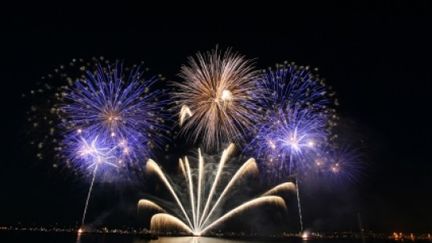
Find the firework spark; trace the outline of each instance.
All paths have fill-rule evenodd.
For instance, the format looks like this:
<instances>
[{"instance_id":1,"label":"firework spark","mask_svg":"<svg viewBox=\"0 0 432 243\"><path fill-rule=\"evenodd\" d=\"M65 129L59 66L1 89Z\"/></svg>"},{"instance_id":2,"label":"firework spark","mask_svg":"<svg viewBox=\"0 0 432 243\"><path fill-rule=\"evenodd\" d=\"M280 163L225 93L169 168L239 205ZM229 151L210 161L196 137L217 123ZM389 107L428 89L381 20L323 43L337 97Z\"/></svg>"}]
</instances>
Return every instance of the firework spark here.
<instances>
[{"instance_id":1,"label":"firework spark","mask_svg":"<svg viewBox=\"0 0 432 243\"><path fill-rule=\"evenodd\" d=\"M278 64L274 70L270 68L261 72L257 80L257 89L261 91L254 93L260 103L261 109L268 110L272 110L292 106L307 107L308 109L327 114L329 118L336 119L334 106L338 104L335 93L319 76L316 72L317 70L310 70L310 67L299 66L292 63L285 62L284 64ZM328 120L333 124L336 120Z\"/></svg>"},{"instance_id":2,"label":"firework spark","mask_svg":"<svg viewBox=\"0 0 432 243\"><path fill-rule=\"evenodd\" d=\"M161 180L167 188L180 210L181 214L177 216L166 213L161 213L154 215L151 219L151 229L154 231L164 231L171 227L175 228L194 235L202 235L219 225L226 220L239 214L245 210L265 204L272 204L280 207L285 208L285 202L281 197L273 195L266 194L243 203L231 210L221 216L214 215L214 212L220 207L220 203L225 200L226 196L239 181L246 176L250 175L254 175L258 173L257 165L254 159L247 160L236 172L224 188L216 201L212 200L215 194L216 188L221 182L221 174L222 174L229 156L234 151L234 145L230 144L227 149L223 151L215 176L211 176L206 173L204 159L199 149L198 154L198 175L193 175L191 166L187 157L179 161L180 167L187 186L187 196L181 198L181 192L177 191L171 183L169 178L163 172L157 163L151 160L147 162L147 171L151 173L155 173ZM144 203L139 203L137 207L145 209L146 207L155 208L154 204L145 199ZM206 190L202 185L206 185L205 180L211 180L211 187ZM181 199L188 199L190 207L186 210L185 205ZM287 185L281 185L275 188L287 188Z\"/></svg>"},{"instance_id":3,"label":"firework spark","mask_svg":"<svg viewBox=\"0 0 432 243\"><path fill-rule=\"evenodd\" d=\"M256 74L250 61L246 60L243 56L226 51L222 55L217 49L204 54L198 53L196 56L189 59L189 64L182 67L180 76L183 78L183 82L174 83L178 90L174 93L174 97L180 108L180 118L181 132L186 133L195 141L202 140L203 144L206 149L219 148L222 142L234 142L238 143L242 141L242 137L254 122L255 105L252 93L255 89L254 79ZM185 120L187 113L188 119Z\"/></svg>"}]
</instances>

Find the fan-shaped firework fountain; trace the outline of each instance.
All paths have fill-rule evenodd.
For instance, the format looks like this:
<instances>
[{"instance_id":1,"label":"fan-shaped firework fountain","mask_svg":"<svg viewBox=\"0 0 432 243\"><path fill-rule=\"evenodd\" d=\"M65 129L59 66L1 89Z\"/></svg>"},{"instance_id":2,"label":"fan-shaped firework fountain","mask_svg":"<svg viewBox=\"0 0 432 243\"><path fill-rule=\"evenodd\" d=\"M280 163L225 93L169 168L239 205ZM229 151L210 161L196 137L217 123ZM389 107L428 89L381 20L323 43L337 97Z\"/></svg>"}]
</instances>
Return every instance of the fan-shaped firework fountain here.
<instances>
[{"instance_id":1,"label":"fan-shaped firework fountain","mask_svg":"<svg viewBox=\"0 0 432 243\"><path fill-rule=\"evenodd\" d=\"M288 190L294 190L294 183L284 183L279 185L259 196L241 204L221 215L217 215L216 213L227 195L242 178L248 175L258 174L257 164L253 158L246 161L234 174L218 196L216 190L222 182L221 178L226 164L230 155L234 149L234 145L230 144L223 152L218 165L215 176L211 176L206 173L204 159L199 149L198 152L198 171L196 176L192 172L192 168L187 157L179 160L179 165L188 188L187 195L183 195L175 189L168 178L157 163L152 160L147 161L147 171L156 174L164 184L170 193L178 207L179 215L175 215L167 213L168 211L154 202L144 199L140 200L138 204L139 209L150 209L159 212L152 216L150 225L152 231L165 231L172 227L185 232L195 235L201 235L205 234L226 220L247 210L265 204L273 204L282 208L286 207L285 202L283 198L275 195L281 191ZM203 188L209 180L211 183L209 188ZM187 197L187 203L184 202Z\"/></svg>"}]
</instances>

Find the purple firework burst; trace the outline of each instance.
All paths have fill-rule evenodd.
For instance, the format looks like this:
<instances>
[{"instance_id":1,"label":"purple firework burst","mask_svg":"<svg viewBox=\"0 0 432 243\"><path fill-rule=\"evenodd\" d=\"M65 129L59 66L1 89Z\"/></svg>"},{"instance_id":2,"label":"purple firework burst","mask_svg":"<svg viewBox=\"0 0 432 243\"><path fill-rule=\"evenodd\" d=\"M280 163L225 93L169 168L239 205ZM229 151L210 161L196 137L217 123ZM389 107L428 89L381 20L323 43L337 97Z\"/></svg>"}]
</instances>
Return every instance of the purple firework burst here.
<instances>
[{"instance_id":1,"label":"purple firework burst","mask_svg":"<svg viewBox=\"0 0 432 243\"><path fill-rule=\"evenodd\" d=\"M92 175L91 180L84 207L81 223L84 227L86 214L96 177L114 180L134 175L131 170L138 172L144 168L146 159L158 148L162 148L166 141L168 130L165 121L170 115L164 108L168 102L163 90L157 88L156 82L160 79L155 77L148 79L144 78L144 71L141 66L135 66L131 68L124 67L121 62L110 63L101 59L90 62L85 62L81 59L75 59L66 66L62 65L51 74L47 75L43 88L29 92L32 96L36 94L44 94L45 101L39 106L32 106L28 120L37 131L42 132L48 129L39 142L31 141L42 151L46 144L53 143L56 154L60 160L65 162L67 167L76 168L75 172L85 172ZM59 87L48 83L49 80L67 81ZM54 94L53 99L46 99L46 94ZM38 152L38 157L44 159L42 152ZM57 168L57 163L52 165Z\"/></svg>"},{"instance_id":2,"label":"purple firework burst","mask_svg":"<svg viewBox=\"0 0 432 243\"><path fill-rule=\"evenodd\" d=\"M322 177L334 182L347 181L356 182L358 175L362 173L363 167L362 159L359 150L351 146L345 144L338 147L328 147L323 149L323 153L316 157L315 162L315 172Z\"/></svg>"},{"instance_id":3,"label":"purple firework burst","mask_svg":"<svg viewBox=\"0 0 432 243\"><path fill-rule=\"evenodd\" d=\"M84 141L91 144L103 144L110 153L109 158L115 160L110 163L120 166L135 166L135 162L142 162L151 154L153 149L162 146L165 138L162 134L167 129L163 120L167 117L162 108L167 102L163 99L161 90L150 91L158 78L144 79L143 74L139 66L125 72L121 63L118 62L114 65L98 65L95 71L87 71L84 77L76 80L72 86L63 92L62 101L58 108L58 113L61 118L60 126L64 132L63 147L68 151L74 153L77 147ZM73 160L80 166L84 158ZM94 160L93 156L86 156L84 160ZM74 156L69 154L69 158L77 158Z\"/></svg>"},{"instance_id":4,"label":"purple firework burst","mask_svg":"<svg viewBox=\"0 0 432 243\"><path fill-rule=\"evenodd\" d=\"M268 115L266 122L262 123L256 137L248 147L253 148L256 157L260 158L261 166L269 173L277 178L286 177L295 174L302 173L311 166L311 162L316 154L320 154L321 147L327 143L328 135L326 128L327 121L325 116L306 109L301 109L295 106L291 107L281 108L275 110L272 115Z\"/></svg>"},{"instance_id":5,"label":"purple firework burst","mask_svg":"<svg viewBox=\"0 0 432 243\"><path fill-rule=\"evenodd\" d=\"M335 93L319 76L316 72L317 70L311 70L309 67L299 66L292 63L285 62L284 64L278 64L275 69L270 68L266 70L263 70L257 81L257 89L262 91L258 93L258 100L262 108L266 110L277 109L281 107L290 106L294 105L307 108L314 111L334 115L335 113L333 106L338 103L335 97Z\"/></svg>"},{"instance_id":6,"label":"purple firework burst","mask_svg":"<svg viewBox=\"0 0 432 243\"><path fill-rule=\"evenodd\" d=\"M67 65L62 65L52 73L43 78L43 82L39 89L33 90L29 93L35 100L28 119L34 129L34 133L39 135L31 143L37 146L38 151L37 155L41 160L54 149L54 168L58 167L57 161L61 162L76 172L92 172L91 166L94 162L95 156L83 156L80 147L83 143L109 152L110 157L102 156L108 160L100 165L98 171L115 167L119 169L126 168L124 172L131 175L131 170L139 170L144 167L144 162L157 151L168 148L167 139L169 132L167 122L171 117L167 108L168 100L164 90L159 88L159 81L164 79L159 76L145 78L146 71L141 64L130 67L125 66L120 62L111 63L101 58L89 62L79 59L75 59ZM104 166L109 164L114 164L117 166Z\"/></svg>"},{"instance_id":7,"label":"purple firework burst","mask_svg":"<svg viewBox=\"0 0 432 243\"><path fill-rule=\"evenodd\" d=\"M268 69L263 71L257 80L257 91L255 95L264 118L257 125L257 134L247 148L248 152L259 159L263 168L275 179L281 179L294 174L298 175L306 172L310 168L315 155L332 140L332 128L336 123L337 118L334 107L337 103L334 93L316 73L307 67L298 66L292 63L285 63L281 65L277 65L275 69Z\"/></svg>"}]
</instances>

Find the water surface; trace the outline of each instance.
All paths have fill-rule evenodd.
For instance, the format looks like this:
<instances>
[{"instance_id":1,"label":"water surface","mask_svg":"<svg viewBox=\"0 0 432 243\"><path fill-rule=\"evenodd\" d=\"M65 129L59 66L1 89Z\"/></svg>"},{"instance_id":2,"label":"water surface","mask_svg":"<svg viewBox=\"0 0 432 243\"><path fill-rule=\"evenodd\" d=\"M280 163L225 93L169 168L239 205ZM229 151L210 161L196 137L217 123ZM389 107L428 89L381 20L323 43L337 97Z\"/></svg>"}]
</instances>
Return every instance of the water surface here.
<instances>
[{"instance_id":1,"label":"water surface","mask_svg":"<svg viewBox=\"0 0 432 243\"><path fill-rule=\"evenodd\" d=\"M200 237L160 237L156 240L143 239L138 236L134 235L99 234L84 234L79 237L75 234L71 233L57 233L35 232L0 232L0 242L3 243L37 243L41 242L46 243L119 243L245 243L249 242L260 243L269 242L304 243L361 243L361 241L353 240L313 240L303 241L299 239L273 240L253 239L232 239L222 238ZM374 242L383 243L386 241L375 241ZM369 240L368 243L372 243Z\"/></svg>"}]
</instances>

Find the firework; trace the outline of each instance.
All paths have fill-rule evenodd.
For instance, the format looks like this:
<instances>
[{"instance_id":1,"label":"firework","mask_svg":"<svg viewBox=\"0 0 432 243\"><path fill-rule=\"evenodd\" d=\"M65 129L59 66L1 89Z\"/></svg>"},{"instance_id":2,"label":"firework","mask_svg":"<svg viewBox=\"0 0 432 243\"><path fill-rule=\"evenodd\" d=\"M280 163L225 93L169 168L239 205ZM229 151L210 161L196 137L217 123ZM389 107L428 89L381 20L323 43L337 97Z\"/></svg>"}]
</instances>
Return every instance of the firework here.
<instances>
[{"instance_id":1,"label":"firework","mask_svg":"<svg viewBox=\"0 0 432 243\"><path fill-rule=\"evenodd\" d=\"M222 54L217 49L204 54L198 53L196 56L189 59L189 64L182 67L180 77L184 80L175 84L177 91L173 93L180 110L180 118L181 132L186 134L196 142L201 141L206 149L218 148L224 142L236 142L238 145L247 131L254 124L255 105L252 93L255 91L255 78L256 74L250 61L246 60L242 55L232 53L228 50Z\"/></svg>"},{"instance_id":2,"label":"firework","mask_svg":"<svg viewBox=\"0 0 432 243\"><path fill-rule=\"evenodd\" d=\"M192 116L192 113L189 107L185 105L184 104L181 108L179 115L179 125L182 126L186 119Z\"/></svg>"},{"instance_id":3,"label":"firework","mask_svg":"<svg viewBox=\"0 0 432 243\"><path fill-rule=\"evenodd\" d=\"M277 196L262 196L248 201L233 209L226 213L222 216L217 219L203 229L203 233L204 233L213 227L230 218L236 215L253 207L256 207L265 204L273 204L277 206L285 209L286 207L285 201L281 197Z\"/></svg>"},{"instance_id":4,"label":"firework","mask_svg":"<svg viewBox=\"0 0 432 243\"><path fill-rule=\"evenodd\" d=\"M354 149L351 145L343 144L345 145L329 147L325 148L323 154L318 157L315 161L315 172L323 176L331 181L356 181L359 173L360 175L363 168L362 160L358 149Z\"/></svg>"},{"instance_id":5,"label":"firework","mask_svg":"<svg viewBox=\"0 0 432 243\"><path fill-rule=\"evenodd\" d=\"M303 108L286 106L286 108L277 109L275 113L269 116L267 122L263 124L259 131L258 135L253 142L254 146L264 159L263 168L277 180L285 180L282 178L294 177L296 184L296 192L298 207L300 231L303 232L303 225L299 186L299 176L308 172L314 157L321 152L321 148L327 143L328 135L326 128L326 117L321 113L317 113L306 108Z\"/></svg>"},{"instance_id":6,"label":"firework","mask_svg":"<svg viewBox=\"0 0 432 243\"><path fill-rule=\"evenodd\" d=\"M300 232L303 232L303 225L299 186L300 177L308 172L312 167L313 159L317 157L333 138L332 129L336 124L337 119L334 107L338 103L334 97L334 93L315 72L306 67L299 66L287 62L281 65L277 65L275 69L264 70L257 78L257 90L261 91L254 94L264 118L259 121L257 134L247 148L260 159L262 168L267 172L266 180L285 180L290 177L295 181L299 216Z\"/></svg>"},{"instance_id":7,"label":"firework","mask_svg":"<svg viewBox=\"0 0 432 243\"><path fill-rule=\"evenodd\" d=\"M214 176L206 172L204 160L200 150L198 152L198 175L194 175L188 158L180 159L179 164L186 184L187 192L183 193L175 188L158 164L152 160L147 162L147 171L156 174L164 184L177 204L180 213L174 212L176 211L163 209L148 200L140 200L138 207L144 209L153 209L156 207L164 213L159 213L152 216L150 225L152 231L165 231L170 228L174 228L195 235L202 235L221 224L226 220L239 214L246 210L265 204L275 205L284 208L286 207L285 202L280 196L274 195L282 191L291 190L291 183L279 185L262 195L245 202L237 206L220 216L215 214L216 211L220 211L220 203L226 199L226 196L239 181L247 176L256 175L258 171L257 165L254 159L249 159L236 171L217 198L213 200L216 195L216 189L222 181L221 176L223 172L229 156L234 151L234 145L230 144L223 152ZM189 203L182 203L186 199ZM167 213L167 211L172 211L173 214ZM187 209L185 205L190 205Z\"/></svg>"},{"instance_id":8,"label":"firework","mask_svg":"<svg viewBox=\"0 0 432 243\"><path fill-rule=\"evenodd\" d=\"M280 184L274 187L267 191L263 194L262 195L264 196L277 194L284 191L290 191L295 189L295 184L291 182L286 182L281 184Z\"/></svg>"},{"instance_id":9,"label":"firework","mask_svg":"<svg viewBox=\"0 0 432 243\"><path fill-rule=\"evenodd\" d=\"M93 174L82 218L82 225L84 225L86 213L97 171L100 166L106 164L117 167L123 165L127 167L138 160L147 157L151 148L160 143L153 139L152 133L161 128L159 124L161 119L158 115L161 103L151 101L157 100L158 92L148 92L149 87L156 81L154 79L142 83L142 74L139 68L134 68L127 74L123 73L122 65L118 63L114 66L105 67L98 65L95 73L87 72L86 79L78 79L70 90L62 96L64 101L59 107L59 113L63 119L61 125L65 132L65 146L70 149L79 144L80 149L72 151L92 164L86 168L94 167ZM94 137L90 146L81 133L89 134ZM107 145L103 148L98 148L96 143L98 138ZM70 141L70 136L74 137L79 136L82 142ZM72 159L71 160L79 163L80 159Z\"/></svg>"},{"instance_id":10,"label":"firework","mask_svg":"<svg viewBox=\"0 0 432 243\"><path fill-rule=\"evenodd\" d=\"M313 156L320 153L320 149L326 146L334 137L332 129L336 124L337 118L334 107L337 103L334 93L317 74L308 67L298 66L292 63L285 63L281 65L277 65L275 69L264 70L258 77L256 83L258 92L254 93L259 108L265 115L257 124L257 134L245 151L260 159L262 167L272 176L267 178L278 180L296 174L305 173L311 166Z\"/></svg>"},{"instance_id":11,"label":"firework","mask_svg":"<svg viewBox=\"0 0 432 243\"><path fill-rule=\"evenodd\" d=\"M117 145L113 145L105 138L97 136L93 137L87 137L92 135L83 134L80 131L80 134L73 138L75 140L70 142L71 146L73 146L71 149L71 157L74 161L78 161L84 166L88 169L92 169L92 178L87 195L81 223L83 226L85 221L87 209L98 169L98 168L105 169L107 167L111 167L118 168L117 160L121 160L117 156Z\"/></svg>"},{"instance_id":12,"label":"firework","mask_svg":"<svg viewBox=\"0 0 432 243\"><path fill-rule=\"evenodd\" d=\"M310 166L313 156L319 153L322 146L327 143L328 134L326 128L326 118L318 114L305 109L301 109L297 107L288 107L284 109L280 108L271 115L267 117L267 121L262 124L255 139L249 145L261 159L261 165L267 173L270 173L274 178L279 179L286 178L295 173L301 173L306 170Z\"/></svg>"},{"instance_id":13,"label":"firework","mask_svg":"<svg viewBox=\"0 0 432 243\"><path fill-rule=\"evenodd\" d=\"M37 157L42 159L53 150L55 159L52 167L58 167L57 161L62 161L68 168L76 168L76 172L91 172L84 160L75 154L77 146L82 139L92 139L97 137L98 143L117 148L112 152L113 157L120 158L115 162L120 167L134 170L140 168L137 163L147 159L157 150L166 148L167 136L169 132L165 121L170 118L165 108L168 102L163 90L158 88L158 82L163 78L155 77L145 78L145 69L140 65L136 65L131 68L124 65L120 62L111 63L101 57L88 62L81 59L75 59L67 65L62 65L53 72L42 78L43 82L39 88L31 91L32 103L38 104L32 106L28 116L28 120L34 128L33 131L39 141L34 140L30 142L38 147Z\"/></svg>"},{"instance_id":14,"label":"firework","mask_svg":"<svg viewBox=\"0 0 432 243\"><path fill-rule=\"evenodd\" d=\"M46 141L52 141L59 158L65 161L68 166L75 168L82 172L91 174L91 181L82 218L82 225L84 225L87 208L97 173L110 174L109 178L113 178L113 172L126 171L139 168L138 163L148 158L154 149L162 147L165 141L166 126L164 121L168 114L161 108L168 103L164 97L162 91L155 88L157 78L145 79L142 67L124 68L121 62L103 64L97 60L95 64L85 62L81 60L74 60L67 68L78 69L77 73L70 74L64 66L55 70L56 75L47 75L51 79L59 79L66 82L57 88L47 84L39 93L54 93L54 99L48 100L49 112L43 113L43 119L33 114L29 120L38 126L39 122L49 127L49 135L44 136ZM39 115L43 109L35 106L31 110Z\"/></svg>"},{"instance_id":15,"label":"firework","mask_svg":"<svg viewBox=\"0 0 432 243\"><path fill-rule=\"evenodd\" d=\"M73 136L77 133L85 132L109 140L118 153L113 157L123 158L118 163L124 163L128 166L149 156L154 147L161 147L162 143L159 134L164 128L164 116L161 112L161 106L165 105L167 101L161 100L159 89L150 93L151 88L157 80L155 78L144 80L139 67L133 68L128 72L124 72L121 62L114 65L103 66L99 64L94 72L87 71L85 78L76 80L71 88L63 93L62 102L58 108L62 121L61 126L67 136ZM71 146L67 142L65 146Z\"/></svg>"},{"instance_id":16,"label":"firework","mask_svg":"<svg viewBox=\"0 0 432 243\"><path fill-rule=\"evenodd\" d=\"M317 73L317 69L312 70L308 67L300 66L286 62L283 64L278 64L275 69L270 68L261 72L257 79L257 88L260 92L255 93L256 98L262 110L272 110L292 106L305 107L316 112L324 113L330 118L329 121L333 126L336 118L334 106L338 104L334 91L321 79Z\"/></svg>"},{"instance_id":17,"label":"firework","mask_svg":"<svg viewBox=\"0 0 432 243\"><path fill-rule=\"evenodd\" d=\"M138 209L144 208L149 209L150 209L161 212L165 212L165 211L162 207L157 204L153 202L148 200L142 199L143 200L139 200L138 205Z\"/></svg>"}]
</instances>

